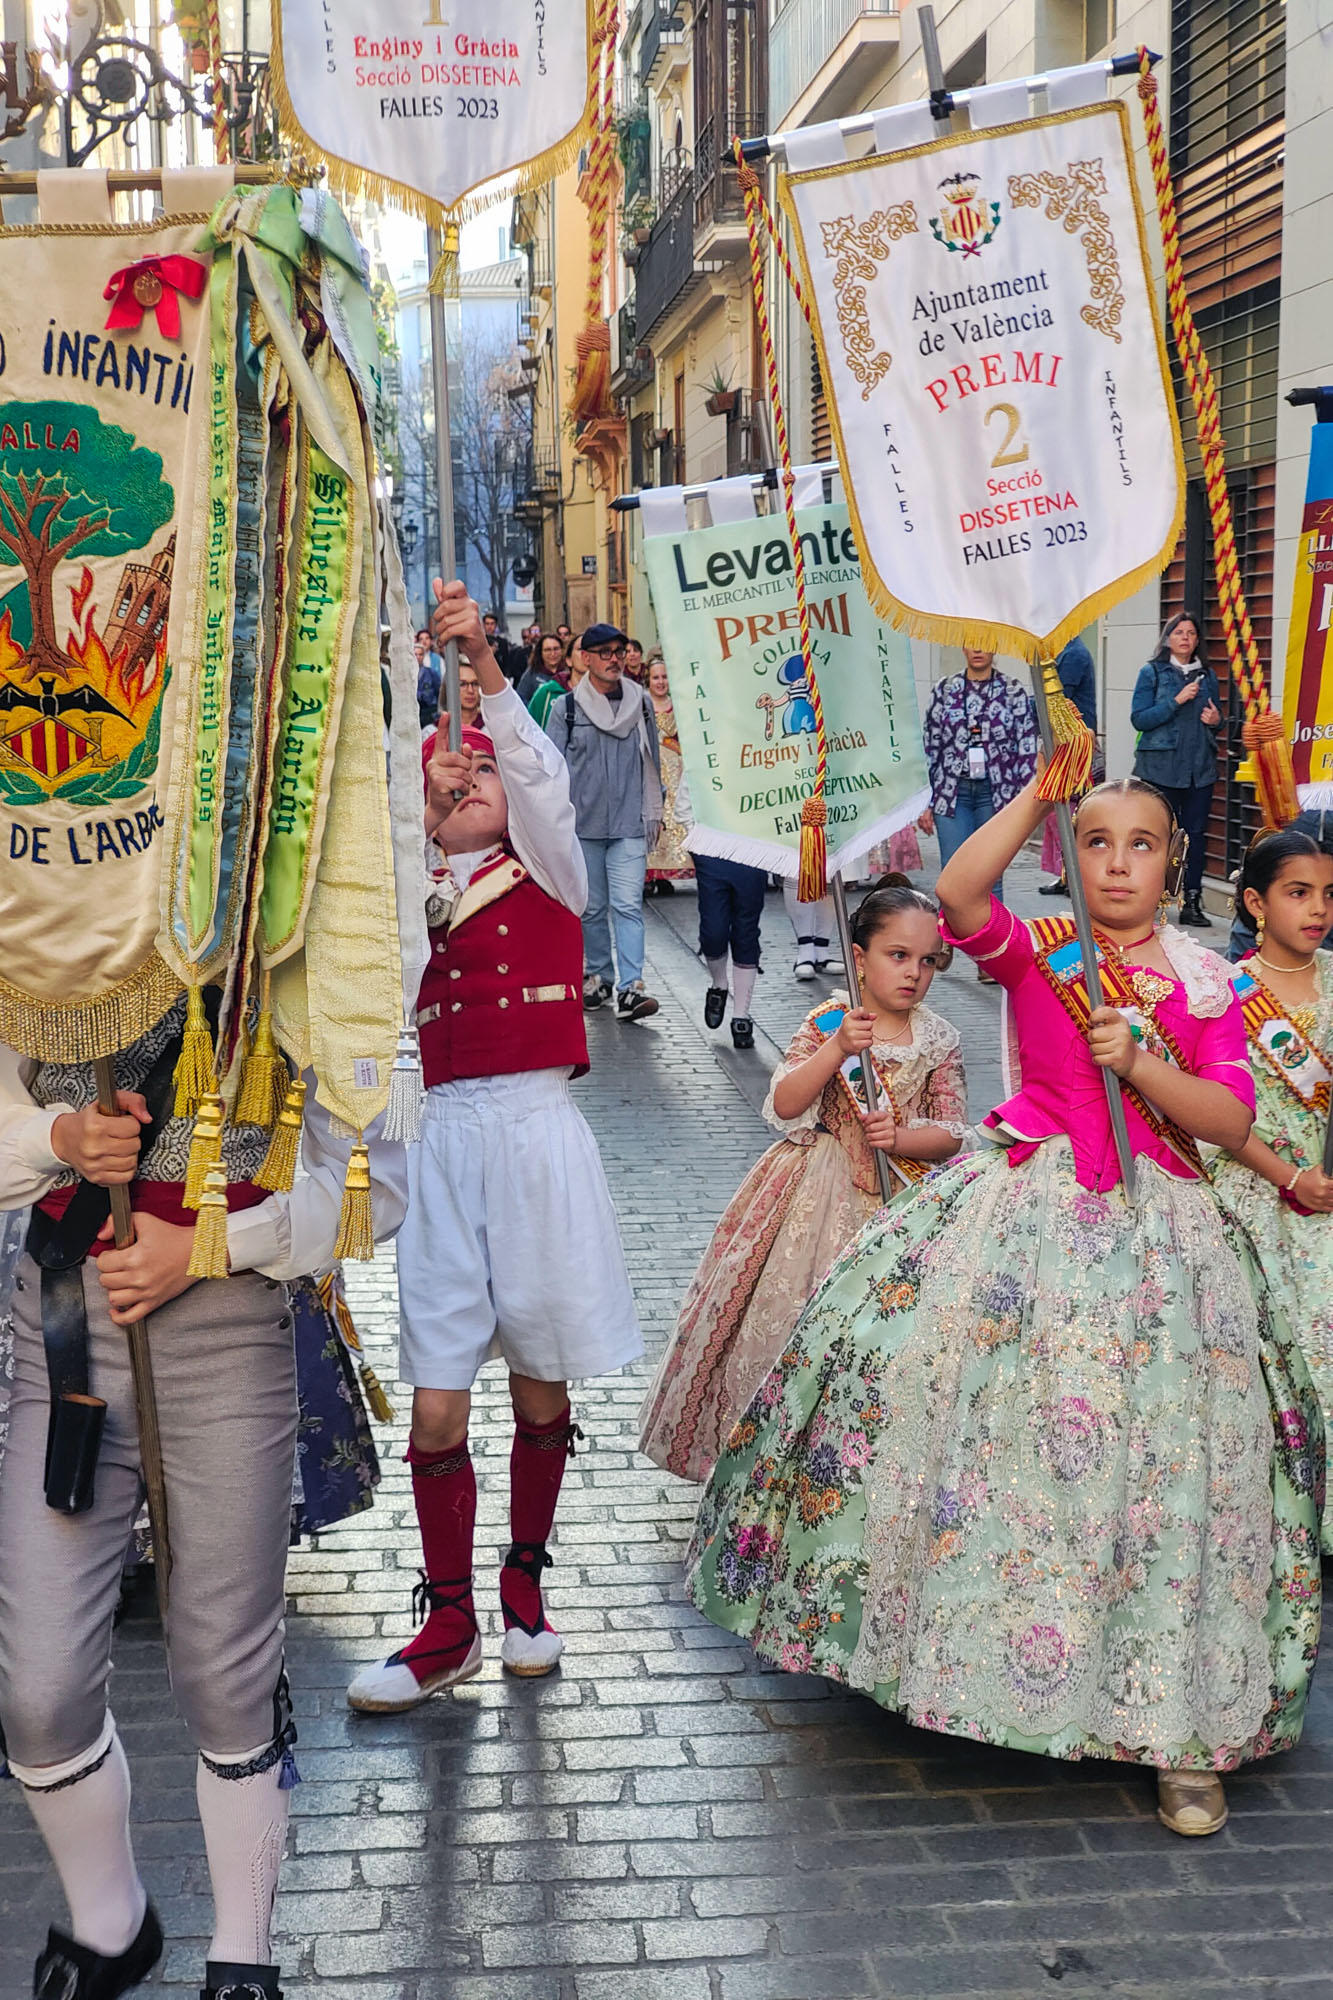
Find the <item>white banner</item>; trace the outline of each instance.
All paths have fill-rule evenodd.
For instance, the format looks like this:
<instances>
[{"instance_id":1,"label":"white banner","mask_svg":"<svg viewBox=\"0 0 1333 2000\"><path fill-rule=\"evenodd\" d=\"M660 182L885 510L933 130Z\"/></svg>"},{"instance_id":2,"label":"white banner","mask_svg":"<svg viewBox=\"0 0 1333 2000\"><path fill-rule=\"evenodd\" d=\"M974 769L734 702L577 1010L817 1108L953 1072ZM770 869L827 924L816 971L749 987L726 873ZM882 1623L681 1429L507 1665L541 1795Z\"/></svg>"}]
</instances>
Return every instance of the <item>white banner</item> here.
<instances>
[{"instance_id":1,"label":"white banner","mask_svg":"<svg viewBox=\"0 0 1333 2000\"><path fill-rule=\"evenodd\" d=\"M707 529L652 527L645 509L644 560L670 678L672 701L694 814L689 848L793 877L798 874L802 807L815 788L816 716L800 644L792 548L782 515L754 516L717 520ZM828 868L834 874L915 819L930 801L909 645L876 618L865 600L847 509L818 502L796 515L805 558L814 668L827 727ZM719 487L709 486L710 507Z\"/></svg>"},{"instance_id":2,"label":"white banner","mask_svg":"<svg viewBox=\"0 0 1333 2000\"><path fill-rule=\"evenodd\" d=\"M447 0L408 0L274 0L273 23L280 110L313 148L353 186L371 182L436 220L484 183L524 166L535 179L558 174L580 137L588 99L592 21L586 0Z\"/></svg>"},{"instance_id":3,"label":"white banner","mask_svg":"<svg viewBox=\"0 0 1333 2000\"><path fill-rule=\"evenodd\" d=\"M1158 574L1171 557L1183 518L1185 468L1121 104L1108 104L941 140L935 144L790 178L782 198L794 222L868 592L882 614L920 636L984 645L1024 657L1052 654L1096 616Z\"/></svg>"}]
</instances>

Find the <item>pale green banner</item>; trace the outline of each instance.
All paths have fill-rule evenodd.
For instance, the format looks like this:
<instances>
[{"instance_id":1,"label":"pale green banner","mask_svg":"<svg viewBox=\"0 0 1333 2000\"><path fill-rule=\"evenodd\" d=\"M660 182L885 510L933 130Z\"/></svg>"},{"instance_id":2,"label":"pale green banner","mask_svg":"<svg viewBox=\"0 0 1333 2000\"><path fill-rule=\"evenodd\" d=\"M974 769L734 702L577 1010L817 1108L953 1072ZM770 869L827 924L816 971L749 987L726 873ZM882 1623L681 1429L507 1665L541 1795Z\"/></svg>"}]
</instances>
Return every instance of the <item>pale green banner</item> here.
<instances>
[{"instance_id":1,"label":"pale green banner","mask_svg":"<svg viewBox=\"0 0 1333 2000\"><path fill-rule=\"evenodd\" d=\"M695 823L689 847L794 877L798 870L801 807L815 787L815 717L801 660L791 544L780 515L646 538L644 555L671 691ZM796 517L805 557L814 665L828 732L827 839L830 873L837 872L916 817L930 801L908 641L880 621L867 602L846 505L804 508Z\"/></svg>"}]
</instances>

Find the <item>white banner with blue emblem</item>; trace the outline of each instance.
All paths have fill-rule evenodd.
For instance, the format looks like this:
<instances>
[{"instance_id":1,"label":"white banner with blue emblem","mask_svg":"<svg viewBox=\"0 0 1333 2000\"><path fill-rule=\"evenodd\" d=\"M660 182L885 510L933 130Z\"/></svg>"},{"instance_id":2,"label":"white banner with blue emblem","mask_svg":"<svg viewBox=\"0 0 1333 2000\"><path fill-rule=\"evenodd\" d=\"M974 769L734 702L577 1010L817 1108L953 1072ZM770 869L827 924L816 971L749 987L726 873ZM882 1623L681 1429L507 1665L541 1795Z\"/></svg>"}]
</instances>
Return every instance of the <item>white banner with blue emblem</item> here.
<instances>
[{"instance_id":1,"label":"white banner with blue emblem","mask_svg":"<svg viewBox=\"0 0 1333 2000\"><path fill-rule=\"evenodd\" d=\"M944 138L934 143L791 175L782 188L798 247L868 594L883 616L924 638L983 645L1023 657L1050 656L1095 617L1160 573L1172 555L1183 517L1185 469L1122 104L1110 103Z\"/></svg>"}]
</instances>

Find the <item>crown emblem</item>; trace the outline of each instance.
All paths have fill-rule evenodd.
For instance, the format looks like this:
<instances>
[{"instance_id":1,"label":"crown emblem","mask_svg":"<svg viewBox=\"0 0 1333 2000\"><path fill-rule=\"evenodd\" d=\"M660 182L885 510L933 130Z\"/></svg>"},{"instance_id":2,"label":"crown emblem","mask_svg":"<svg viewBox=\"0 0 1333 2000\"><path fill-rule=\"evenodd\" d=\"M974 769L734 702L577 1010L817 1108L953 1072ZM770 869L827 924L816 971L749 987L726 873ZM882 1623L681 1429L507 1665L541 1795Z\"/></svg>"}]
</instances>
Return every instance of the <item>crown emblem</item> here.
<instances>
[{"instance_id":1,"label":"crown emblem","mask_svg":"<svg viewBox=\"0 0 1333 2000\"><path fill-rule=\"evenodd\" d=\"M930 218L930 226L935 238L951 252L961 253L965 257L976 256L993 238L1001 220L1001 207L998 201L987 202L979 193L982 178L974 172L959 171L940 182L939 187L944 197L940 215Z\"/></svg>"}]
</instances>

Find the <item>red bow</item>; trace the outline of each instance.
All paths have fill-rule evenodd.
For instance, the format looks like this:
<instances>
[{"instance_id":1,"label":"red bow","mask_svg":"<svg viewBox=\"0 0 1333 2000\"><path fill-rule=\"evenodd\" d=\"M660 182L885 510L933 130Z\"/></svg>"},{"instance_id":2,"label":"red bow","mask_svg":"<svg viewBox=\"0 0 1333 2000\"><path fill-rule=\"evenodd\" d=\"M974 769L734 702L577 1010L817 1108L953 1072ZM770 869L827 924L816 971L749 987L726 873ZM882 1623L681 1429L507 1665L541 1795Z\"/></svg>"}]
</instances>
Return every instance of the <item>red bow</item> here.
<instances>
[{"instance_id":1,"label":"red bow","mask_svg":"<svg viewBox=\"0 0 1333 2000\"><path fill-rule=\"evenodd\" d=\"M163 257L149 256L112 274L103 295L114 302L106 324L106 330L139 329L146 309L155 308L159 333L168 340L180 339L181 325L178 293L183 293L193 301L202 295L207 279L206 265L182 254Z\"/></svg>"}]
</instances>

